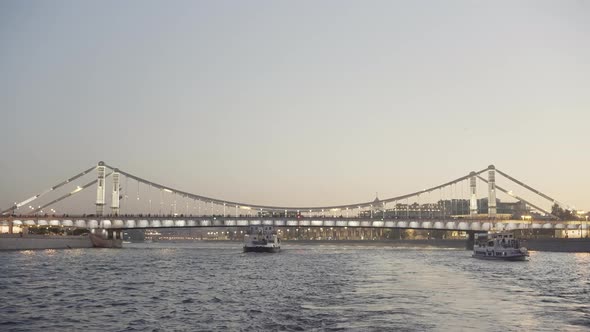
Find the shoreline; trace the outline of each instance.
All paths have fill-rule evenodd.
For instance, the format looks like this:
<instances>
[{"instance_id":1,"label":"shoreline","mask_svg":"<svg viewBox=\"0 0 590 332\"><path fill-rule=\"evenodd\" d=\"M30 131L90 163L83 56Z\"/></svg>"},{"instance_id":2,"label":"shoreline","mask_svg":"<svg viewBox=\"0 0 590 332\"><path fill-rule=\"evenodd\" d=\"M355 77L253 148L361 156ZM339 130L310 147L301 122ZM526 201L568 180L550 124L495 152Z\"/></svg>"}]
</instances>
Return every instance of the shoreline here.
<instances>
[{"instance_id":1,"label":"shoreline","mask_svg":"<svg viewBox=\"0 0 590 332\"><path fill-rule=\"evenodd\" d=\"M2 234L0 237L0 251L15 250L32 250L55 249L93 248L92 242L89 236L85 235L35 235L29 234L25 235L13 234Z\"/></svg>"},{"instance_id":2,"label":"shoreline","mask_svg":"<svg viewBox=\"0 0 590 332\"><path fill-rule=\"evenodd\" d=\"M371 246L387 246L399 248L440 248L466 250L467 239L434 239L408 240L391 239L387 240L283 240L282 242L285 246L294 245L305 245L360 246L366 247ZM81 236L29 235L22 236L15 234L10 235L4 234L0 236L0 251L15 250L69 249L78 248L93 248L92 242L89 236L79 235ZM590 238L548 238L546 239L522 239L524 246L531 251L565 252L580 253L590 253ZM156 241L152 243L242 243L242 240L172 240L170 241ZM147 243L145 242L133 242L137 243Z\"/></svg>"},{"instance_id":3,"label":"shoreline","mask_svg":"<svg viewBox=\"0 0 590 332\"><path fill-rule=\"evenodd\" d=\"M407 240L392 239L388 240L284 240L280 241L286 246L291 245L332 245L336 246L340 245L353 246L390 246L400 248L444 248L451 249L470 250L466 249L467 239L435 239ZM590 239L586 238L557 238L535 239L527 239L522 239L524 245L528 250L533 251L561 252L584 253L590 253ZM157 241L153 243L189 243L193 242L202 243L242 243L242 240L178 240L174 241Z\"/></svg>"}]
</instances>

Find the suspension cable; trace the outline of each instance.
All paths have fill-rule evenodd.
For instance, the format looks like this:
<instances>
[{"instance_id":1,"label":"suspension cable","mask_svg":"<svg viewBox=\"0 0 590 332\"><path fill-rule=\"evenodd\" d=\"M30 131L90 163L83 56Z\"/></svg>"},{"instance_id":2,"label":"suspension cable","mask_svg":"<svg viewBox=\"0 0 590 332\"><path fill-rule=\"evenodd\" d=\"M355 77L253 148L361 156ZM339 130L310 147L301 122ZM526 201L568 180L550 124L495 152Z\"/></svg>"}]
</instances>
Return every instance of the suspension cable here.
<instances>
[{"instance_id":1,"label":"suspension cable","mask_svg":"<svg viewBox=\"0 0 590 332\"><path fill-rule=\"evenodd\" d=\"M227 201L194 194L179 190L159 184L147 180L126 172L119 169L120 173L147 184L151 184L153 186L168 192L174 192L185 195L189 197L212 202L214 204L224 204L237 205L241 208L250 209L277 210L286 210L291 211L304 210L321 211L321 209L339 209L363 207L363 208L370 207L375 201L371 201L357 204L331 206L301 207L290 207L270 206ZM419 194L444 187L471 177L471 174L466 175L451 181L437 186L412 193L386 199L380 200L382 202L391 202L416 196ZM488 170L487 168L474 173L476 174L480 174ZM105 166L114 169L114 167L105 164Z\"/></svg>"},{"instance_id":2,"label":"suspension cable","mask_svg":"<svg viewBox=\"0 0 590 332\"><path fill-rule=\"evenodd\" d=\"M522 182L499 170L497 168L496 171L497 172L512 181L531 191L536 194L552 202L557 204L562 205L560 202L534 188L533 188Z\"/></svg>"},{"instance_id":3,"label":"suspension cable","mask_svg":"<svg viewBox=\"0 0 590 332\"><path fill-rule=\"evenodd\" d=\"M75 190L56 199L31 211L32 215L43 209L54 204L59 202L64 199L72 196L93 185L97 183L99 179L97 179L90 182L83 186L78 186ZM106 174L105 179L109 177L112 173L113 172Z\"/></svg>"},{"instance_id":4,"label":"suspension cable","mask_svg":"<svg viewBox=\"0 0 590 332\"><path fill-rule=\"evenodd\" d=\"M558 217L549 212L544 209L539 207L520 197L501 187L496 184L495 187L499 190L518 200L523 202L540 211L557 219L559 219ZM482 177L478 175L478 178L488 184L488 180L487 180Z\"/></svg>"},{"instance_id":5,"label":"suspension cable","mask_svg":"<svg viewBox=\"0 0 590 332\"><path fill-rule=\"evenodd\" d=\"M96 165L66 180L61 182L54 186L40 193L14 205L0 212L0 214L4 214L10 211L13 211L17 209L22 206L32 202L48 193L57 189L68 183L77 179L83 176L96 169Z\"/></svg>"}]
</instances>

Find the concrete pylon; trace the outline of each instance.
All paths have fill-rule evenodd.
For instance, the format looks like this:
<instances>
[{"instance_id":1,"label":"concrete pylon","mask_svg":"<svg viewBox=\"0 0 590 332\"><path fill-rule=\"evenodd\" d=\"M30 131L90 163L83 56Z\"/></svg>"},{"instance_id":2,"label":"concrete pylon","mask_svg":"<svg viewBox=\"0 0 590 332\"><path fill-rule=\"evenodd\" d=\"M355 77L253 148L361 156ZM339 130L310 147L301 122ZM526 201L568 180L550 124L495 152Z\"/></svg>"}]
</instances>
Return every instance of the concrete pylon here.
<instances>
[{"instance_id":1,"label":"concrete pylon","mask_svg":"<svg viewBox=\"0 0 590 332\"><path fill-rule=\"evenodd\" d=\"M113 215L117 216L119 215L120 201L119 199L120 195L120 174L116 168L112 174L113 178L113 187L112 192L111 207L111 211Z\"/></svg>"},{"instance_id":2,"label":"concrete pylon","mask_svg":"<svg viewBox=\"0 0 590 332\"><path fill-rule=\"evenodd\" d=\"M476 181L476 173L471 171L470 176L470 216L474 216L478 214L477 198Z\"/></svg>"},{"instance_id":3,"label":"concrete pylon","mask_svg":"<svg viewBox=\"0 0 590 332\"><path fill-rule=\"evenodd\" d=\"M97 170L98 175L97 182L97 188L96 211L96 215L102 217L105 203L105 178L106 168L103 161L98 163Z\"/></svg>"},{"instance_id":4,"label":"concrete pylon","mask_svg":"<svg viewBox=\"0 0 590 332\"><path fill-rule=\"evenodd\" d=\"M495 165L489 165L488 168L488 218L496 218L497 210L496 202L495 169Z\"/></svg>"}]
</instances>

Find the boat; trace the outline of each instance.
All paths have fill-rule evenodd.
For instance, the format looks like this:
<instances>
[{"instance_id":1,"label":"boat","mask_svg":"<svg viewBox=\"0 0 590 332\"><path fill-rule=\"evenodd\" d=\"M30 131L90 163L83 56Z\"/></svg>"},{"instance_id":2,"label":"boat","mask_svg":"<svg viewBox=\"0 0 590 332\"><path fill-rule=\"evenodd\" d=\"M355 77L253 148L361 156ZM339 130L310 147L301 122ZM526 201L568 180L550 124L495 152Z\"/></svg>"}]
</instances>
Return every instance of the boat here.
<instances>
[{"instance_id":1,"label":"boat","mask_svg":"<svg viewBox=\"0 0 590 332\"><path fill-rule=\"evenodd\" d=\"M525 261L529 255L528 250L520 245L520 241L514 237L512 233L506 232L502 232L498 233L475 233L474 250L472 257L479 259L494 260L519 261Z\"/></svg>"},{"instance_id":2,"label":"boat","mask_svg":"<svg viewBox=\"0 0 590 332\"><path fill-rule=\"evenodd\" d=\"M280 240L275 231L273 226L250 226L248 231L244 238L243 252L269 252L274 253L280 251Z\"/></svg>"},{"instance_id":3,"label":"boat","mask_svg":"<svg viewBox=\"0 0 590 332\"><path fill-rule=\"evenodd\" d=\"M149 229L144 232L144 242L147 243L158 242L159 238L160 240L161 233L158 232L154 230L149 230Z\"/></svg>"}]
</instances>

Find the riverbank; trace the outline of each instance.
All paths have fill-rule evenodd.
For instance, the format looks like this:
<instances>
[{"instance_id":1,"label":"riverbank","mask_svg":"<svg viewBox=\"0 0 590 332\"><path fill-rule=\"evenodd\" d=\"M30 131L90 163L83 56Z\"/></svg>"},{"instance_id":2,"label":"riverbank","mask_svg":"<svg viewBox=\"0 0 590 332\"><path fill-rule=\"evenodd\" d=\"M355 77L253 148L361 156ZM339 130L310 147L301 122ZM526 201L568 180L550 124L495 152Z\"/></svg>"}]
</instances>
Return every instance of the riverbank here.
<instances>
[{"instance_id":1,"label":"riverbank","mask_svg":"<svg viewBox=\"0 0 590 332\"><path fill-rule=\"evenodd\" d=\"M2 234L0 237L0 250L24 250L47 249L60 249L83 248L89 248L93 247L92 242L88 235L72 236L48 235L35 235L27 234L29 235L11 234Z\"/></svg>"},{"instance_id":2,"label":"riverbank","mask_svg":"<svg viewBox=\"0 0 590 332\"><path fill-rule=\"evenodd\" d=\"M427 240L423 239L421 240L285 240L281 241L286 245L296 244L307 245L336 245L359 246L388 246L404 248L438 248L461 249L465 249L466 240L460 239L431 239Z\"/></svg>"},{"instance_id":3,"label":"riverbank","mask_svg":"<svg viewBox=\"0 0 590 332\"><path fill-rule=\"evenodd\" d=\"M406 248L439 248L466 249L467 239L430 239L428 240L378 240L374 241L368 240L311 240L283 241L286 245L291 244L328 245L376 246L388 246ZM523 246L532 251L565 252L590 252L590 239L586 238L576 238L572 239L562 238L548 238L544 239L522 239Z\"/></svg>"},{"instance_id":4,"label":"riverbank","mask_svg":"<svg viewBox=\"0 0 590 332\"><path fill-rule=\"evenodd\" d=\"M290 245L337 245L356 246L386 246L398 248L441 248L463 250L466 248L466 239L434 239L408 240L392 239L390 240L283 240L283 246L287 247ZM2 234L0 237L0 250L58 249L81 248L89 248L94 247L89 236L63 236L41 235L25 235L22 237L18 234ZM563 238L549 238L545 239L523 239L523 245L532 251L565 252L590 252L590 239L584 238L567 239ZM225 243L230 242L243 243L239 240L198 240L190 241L158 241L162 243L199 242L214 242Z\"/></svg>"},{"instance_id":5,"label":"riverbank","mask_svg":"<svg viewBox=\"0 0 590 332\"><path fill-rule=\"evenodd\" d=\"M467 239L431 239L409 240L391 239L389 240L281 240L282 244L286 247L290 245L336 245L359 246L387 246L399 248L436 248L459 249L466 250ZM576 238L572 239L562 238L546 238L544 239L523 239L523 246L532 251L565 252L590 252L590 239L586 238ZM238 240L204 240L200 242L242 242Z\"/></svg>"},{"instance_id":6,"label":"riverbank","mask_svg":"<svg viewBox=\"0 0 590 332\"><path fill-rule=\"evenodd\" d=\"M522 242L523 246L532 251L539 251L562 252L590 252L590 238L548 238L546 239L523 239Z\"/></svg>"}]
</instances>

